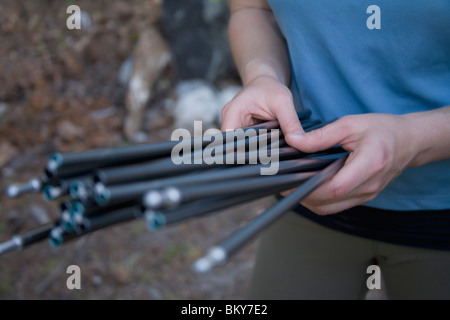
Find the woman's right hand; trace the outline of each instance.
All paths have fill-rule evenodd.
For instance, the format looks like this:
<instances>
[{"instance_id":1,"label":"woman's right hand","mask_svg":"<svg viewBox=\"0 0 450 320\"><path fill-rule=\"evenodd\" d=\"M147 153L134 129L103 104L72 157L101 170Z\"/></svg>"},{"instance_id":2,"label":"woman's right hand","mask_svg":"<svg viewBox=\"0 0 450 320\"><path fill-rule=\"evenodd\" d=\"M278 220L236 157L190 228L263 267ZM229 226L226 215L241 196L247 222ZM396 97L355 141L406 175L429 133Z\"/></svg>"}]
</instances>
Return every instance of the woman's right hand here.
<instances>
[{"instance_id":1,"label":"woman's right hand","mask_svg":"<svg viewBox=\"0 0 450 320\"><path fill-rule=\"evenodd\" d=\"M278 120L281 129L284 135L292 134L295 135L303 134L304 131L301 125L294 107L292 95L288 87L286 86L277 79L273 77L264 75L265 76L259 76L247 83L244 87L222 110L222 131L240 128L256 124L263 121Z\"/></svg>"}]
</instances>

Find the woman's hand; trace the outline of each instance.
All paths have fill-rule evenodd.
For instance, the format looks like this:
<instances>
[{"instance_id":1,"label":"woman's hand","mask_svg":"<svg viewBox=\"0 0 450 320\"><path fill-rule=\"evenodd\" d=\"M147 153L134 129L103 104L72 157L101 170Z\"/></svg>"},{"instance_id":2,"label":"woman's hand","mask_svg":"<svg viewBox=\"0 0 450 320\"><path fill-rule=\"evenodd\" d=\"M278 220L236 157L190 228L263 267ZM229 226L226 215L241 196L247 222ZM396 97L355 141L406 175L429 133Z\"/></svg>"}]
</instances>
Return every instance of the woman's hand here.
<instances>
[{"instance_id":1,"label":"woman's hand","mask_svg":"<svg viewBox=\"0 0 450 320\"><path fill-rule=\"evenodd\" d=\"M323 215L335 213L364 203L373 199L408 166L414 165L414 161L419 149L417 134L412 120L406 115L374 114L364 114L358 115L346 116L324 127L302 135L288 135L285 140L291 145L305 152L312 153L340 144L344 149L351 153L342 169L331 179L322 185L307 197L301 204L318 214Z\"/></svg>"},{"instance_id":2,"label":"woman's hand","mask_svg":"<svg viewBox=\"0 0 450 320\"><path fill-rule=\"evenodd\" d=\"M283 84L276 79L269 76L259 76L248 83L240 93L223 108L222 113L222 131L229 129L235 129L259 123L260 121L278 120L283 133L292 135L303 134L303 130L294 107L292 95L289 89Z\"/></svg>"}]
</instances>

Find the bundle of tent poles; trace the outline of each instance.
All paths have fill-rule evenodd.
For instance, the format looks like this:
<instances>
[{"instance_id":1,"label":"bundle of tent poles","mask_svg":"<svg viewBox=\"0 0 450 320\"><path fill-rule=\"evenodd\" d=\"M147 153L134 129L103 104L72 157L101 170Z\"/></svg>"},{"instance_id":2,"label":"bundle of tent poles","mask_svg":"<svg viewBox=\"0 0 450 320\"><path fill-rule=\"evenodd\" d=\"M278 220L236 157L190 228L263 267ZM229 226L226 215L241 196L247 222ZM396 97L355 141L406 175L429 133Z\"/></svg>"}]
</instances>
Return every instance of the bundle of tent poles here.
<instances>
[{"instance_id":1,"label":"bundle of tent poles","mask_svg":"<svg viewBox=\"0 0 450 320\"><path fill-rule=\"evenodd\" d=\"M159 229L266 197L291 190L287 196L281 198L272 206L208 251L193 263L194 270L200 273L209 271L215 266L223 263L323 183L332 177L342 166L348 154L339 146L313 154L304 153L286 144L277 121L268 121L241 129L230 139L224 137L231 132L221 132L223 139L204 136L182 140L64 153L56 152L51 154L41 173L25 183L9 185L6 193L11 199L31 193L39 193L48 201L55 203L59 212L56 220L21 234L15 235L9 240L0 244L0 255L15 249L22 249L46 240L53 246L59 246L93 232L141 218L151 230ZM325 125L319 121L311 119L309 112L298 112L299 117L306 132ZM262 174L270 168L276 168L276 172ZM269 155L272 162L277 161L276 165L267 161ZM174 161L174 154L178 156L183 154Z\"/></svg>"}]
</instances>

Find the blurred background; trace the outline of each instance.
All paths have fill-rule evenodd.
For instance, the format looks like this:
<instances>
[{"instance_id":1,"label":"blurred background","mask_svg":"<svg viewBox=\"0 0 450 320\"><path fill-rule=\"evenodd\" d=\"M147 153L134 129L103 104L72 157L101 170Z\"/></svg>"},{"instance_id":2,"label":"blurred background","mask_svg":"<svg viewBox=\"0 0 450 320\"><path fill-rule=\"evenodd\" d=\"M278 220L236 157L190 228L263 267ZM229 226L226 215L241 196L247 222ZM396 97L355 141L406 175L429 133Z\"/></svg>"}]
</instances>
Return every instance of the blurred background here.
<instances>
[{"instance_id":1,"label":"blurred background","mask_svg":"<svg viewBox=\"0 0 450 320\"><path fill-rule=\"evenodd\" d=\"M230 54L227 39L228 4L226 0L110 0L106 1L0 0L0 213L0 242L58 217L58 208L38 195L30 194L18 199L8 199L4 192L8 184L27 181L40 174L51 151L76 151L170 140L171 132L177 128L191 129L194 120L203 120L203 131L209 127L220 128L220 110L240 89L240 82ZM191 264L211 246L219 242L268 207L268 199L261 199L252 203L221 211L213 215L154 231L149 231L143 221L135 221L97 232L57 248L45 242L0 257L0 299L242 299L250 277L257 240L250 244L226 264L205 275L197 275L191 271ZM68 290L66 268L73 263L81 268L81 290ZM80 7L80 29L69 29L67 23L74 15L66 10L71 4Z\"/></svg>"}]
</instances>

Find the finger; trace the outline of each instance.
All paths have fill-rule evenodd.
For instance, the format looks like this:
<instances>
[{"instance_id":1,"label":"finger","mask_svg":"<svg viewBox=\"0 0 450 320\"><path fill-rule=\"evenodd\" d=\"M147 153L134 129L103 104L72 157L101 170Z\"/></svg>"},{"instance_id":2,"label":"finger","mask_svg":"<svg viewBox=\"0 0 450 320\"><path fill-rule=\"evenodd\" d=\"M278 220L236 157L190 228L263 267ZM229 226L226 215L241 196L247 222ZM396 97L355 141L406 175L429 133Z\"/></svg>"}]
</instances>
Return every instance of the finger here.
<instances>
[{"instance_id":1,"label":"finger","mask_svg":"<svg viewBox=\"0 0 450 320\"><path fill-rule=\"evenodd\" d=\"M363 196L355 198L349 199L329 204L317 206L313 206L307 203L302 203L303 206L307 208L311 211L319 215L328 215L338 213L343 211L365 203L372 199L368 197Z\"/></svg>"},{"instance_id":2,"label":"finger","mask_svg":"<svg viewBox=\"0 0 450 320\"><path fill-rule=\"evenodd\" d=\"M228 110L225 112L223 112L222 117L222 121L221 130L223 131L232 130L253 124L250 117L246 117L238 111L234 110Z\"/></svg>"},{"instance_id":3,"label":"finger","mask_svg":"<svg viewBox=\"0 0 450 320\"><path fill-rule=\"evenodd\" d=\"M304 152L311 153L321 151L337 145L343 144L352 133L351 131L344 121L337 120L323 127L306 133L302 135L300 134L290 134L285 137L288 144Z\"/></svg>"},{"instance_id":4,"label":"finger","mask_svg":"<svg viewBox=\"0 0 450 320\"><path fill-rule=\"evenodd\" d=\"M277 107L270 108L271 110L278 121L281 129L284 135L303 135L304 131L302 127L296 111L293 104L292 100L286 99L280 99L280 101L277 101Z\"/></svg>"},{"instance_id":5,"label":"finger","mask_svg":"<svg viewBox=\"0 0 450 320\"><path fill-rule=\"evenodd\" d=\"M350 154L345 164L330 180L322 185L308 196L305 200L309 205L314 206L325 205L360 196L363 192L366 197L368 192L364 192L363 188L364 184L370 180L373 175L373 161L369 151L364 148Z\"/></svg>"}]
</instances>

